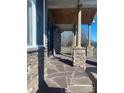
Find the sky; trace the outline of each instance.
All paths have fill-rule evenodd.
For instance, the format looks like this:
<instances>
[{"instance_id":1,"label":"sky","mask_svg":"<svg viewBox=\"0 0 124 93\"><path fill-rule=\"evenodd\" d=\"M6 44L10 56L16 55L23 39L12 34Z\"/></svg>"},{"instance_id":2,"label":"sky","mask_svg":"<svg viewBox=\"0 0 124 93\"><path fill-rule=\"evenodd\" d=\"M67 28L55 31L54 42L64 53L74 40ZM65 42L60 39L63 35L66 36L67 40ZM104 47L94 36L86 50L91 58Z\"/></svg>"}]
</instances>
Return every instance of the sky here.
<instances>
[{"instance_id":1,"label":"sky","mask_svg":"<svg viewBox=\"0 0 124 93\"><path fill-rule=\"evenodd\" d=\"M91 37L91 40L96 41L97 41L97 16L95 16L94 21L91 25L91 29L90 33ZM86 35L87 38L88 36L88 25L87 24L85 25L82 24L82 30L85 31Z\"/></svg>"},{"instance_id":2,"label":"sky","mask_svg":"<svg viewBox=\"0 0 124 93\"><path fill-rule=\"evenodd\" d=\"M97 41L97 16L95 16L94 21L91 25L91 29L90 34L91 37L90 37L92 41ZM82 24L81 26L83 31L85 31L86 35L87 38L88 36L88 25L86 24ZM70 31L65 31L62 33L65 37L66 38L67 36L67 39L69 35L73 33Z\"/></svg>"}]
</instances>

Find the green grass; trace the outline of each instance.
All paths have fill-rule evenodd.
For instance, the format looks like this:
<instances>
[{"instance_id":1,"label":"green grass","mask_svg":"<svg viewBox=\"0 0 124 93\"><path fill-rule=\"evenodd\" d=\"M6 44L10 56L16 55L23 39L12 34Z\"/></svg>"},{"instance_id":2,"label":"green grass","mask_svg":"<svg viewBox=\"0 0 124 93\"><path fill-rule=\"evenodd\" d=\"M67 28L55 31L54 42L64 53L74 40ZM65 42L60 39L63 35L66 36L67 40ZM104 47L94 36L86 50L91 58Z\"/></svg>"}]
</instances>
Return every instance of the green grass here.
<instances>
[{"instance_id":1,"label":"green grass","mask_svg":"<svg viewBox=\"0 0 124 93\"><path fill-rule=\"evenodd\" d=\"M71 52L72 48L70 47L61 47L61 53L67 53L71 54Z\"/></svg>"},{"instance_id":2,"label":"green grass","mask_svg":"<svg viewBox=\"0 0 124 93\"><path fill-rule=\"evenodd\" d=\"M93 53L93 55L96 59L97 57L97 48L94 48Z\"/></svg>"}]
</instances>

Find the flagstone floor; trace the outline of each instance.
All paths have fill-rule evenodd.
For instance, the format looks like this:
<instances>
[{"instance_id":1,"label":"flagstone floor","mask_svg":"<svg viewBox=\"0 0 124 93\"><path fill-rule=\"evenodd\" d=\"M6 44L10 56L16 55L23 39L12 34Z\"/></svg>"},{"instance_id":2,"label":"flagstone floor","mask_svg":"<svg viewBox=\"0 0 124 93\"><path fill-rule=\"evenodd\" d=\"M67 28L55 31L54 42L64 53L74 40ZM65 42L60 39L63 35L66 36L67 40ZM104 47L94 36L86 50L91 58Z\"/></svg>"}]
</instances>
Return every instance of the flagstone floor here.
<instances>
[{"instance_id":1,"label":"flagstone floor","mask_svg":"<svg viewBox=\"0 0 124 93\"><path fill-rule=\"evenodd\" d=\"M61 54L60 55L56 55L55 57L50 58L48 62L45 65L45 82L47 86L47 88L45 88L43 93L93 93L94 89L93 84L87 73L81 68L79 67L73 67L72 59L71 55ZM86 65L90 67L90 65L88 64Z\"/></svg>"}]
</instances>

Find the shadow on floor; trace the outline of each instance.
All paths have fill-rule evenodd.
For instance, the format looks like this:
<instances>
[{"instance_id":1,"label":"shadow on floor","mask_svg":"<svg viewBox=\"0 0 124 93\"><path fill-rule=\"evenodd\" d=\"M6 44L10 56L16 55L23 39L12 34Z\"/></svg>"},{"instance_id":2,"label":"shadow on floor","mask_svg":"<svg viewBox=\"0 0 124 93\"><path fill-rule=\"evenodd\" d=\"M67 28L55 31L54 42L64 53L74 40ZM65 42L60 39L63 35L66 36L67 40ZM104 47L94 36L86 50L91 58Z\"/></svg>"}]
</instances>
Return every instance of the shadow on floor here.
<instances>
[{"instance_id":1,"label":"shadow on floor","mask_svg":"<svg viewBox=\"0 0 124 93\"><path fill-rule=\"evenodd\" d=\"M69 53L59 53L62 55L66 57L72 58L71 54Z\"/></svg>"},{"instance_id":2,"label":"shadow on floor","mask_svg":"<svg viewBox=\"0 0 124 93\"><path fill-rule=\"evenodd\" d=\"M86 60L86 63L90 65L90 67L88 67L87 66L86 71L93 83L94 91L93 93L97 93L97 80L96 76L93 75L97 75L97 62L92 61L90 60ZM96 74L93 74L94 73Z\"/></svg>"},{"instance_id":3,"label":"shadow on floor","mask_svg":"<svg viewBox=\"0 0 124 93\"><path fill-rule=\"evenodd\" d=\"M87 67L86 70L86 72L90 72L91 73L92 72L97 74L97 68L95 67Z\"/></svg>"},{"instance_id":4,"label":"shadow on floor","mask_svg":"<svg viewBox=\"0 0 124 93\"><path fill-rule=\"evenodd\" d=\"M91 72L95 73L96 75L97 73L97 68L95 67L88 67L87 66L86 71L89 76L89 77L92 81L94 89L94 92L92 93L97 93L97 79Z\"/></svg>"},{"instance_id":5,"label":"shadow on floor","mask_svg":"<svg viewBox=\"0 0 124 93\"><path fill-rule=\"evenodd\" d=\"M44 57L45 59L44 54L46 50L44 49L39 49L38 52L38 78L39 76L38 82L39 86L38 84L38 89L36 93L66 93L64 88L50 87L48 86L44 79L44 68L45 70L44 66L45 62L43 61L45 61ZM60 60L62 60L61 58Z\"/></svg>"},{"instance_id":6,"label":"shadow on floor","mask_svg":"<svg viewBox=\"0 0 124 93\"><path fill-rule=\"evenodd\" d=\"M71 53L63 53L61 54L71 55Z\"/></svg>"},{"instance_id":7,"label":"shadow on floor","mask_svg":"<svg viewBox=\"0 0 124 93\"><path fill-rule=\"evenodd\" d=\"M97 62L95 62L90 60L86 60L86 64L89 64L90 66L86 68L86 72L92 72L97 74Z\"/></svg>"},{"instance_id":8,"label":"shadow on floor","mask_svg":"<svg viewBox=\"0 0 124 93\"><path fill-rule=\"evenodd\" d=\"M67 59L63 59L59 57L54 56L58 59L59 59L59 61L68 65L73 66L73 62L71 60Z\"/></svg>"},{"instance_id":9,"label":"shadow on floor","mask_svg":"<svg viewBox=\"0 0 124 93\"><path fill-rule=\"evenodd\" d=\"M45 81L43 82L42 83L42 84L39 89L36 93L66 93L64 88L60 88L52 87L48 87Z\"/></svg>"},{"instance_id":10,"label":"shadow on floor","mask_svg":"<svg viewBox=\"0 0 124 93\"><path fill-rule=\"evenodd\" d=\"M86 63L94 66L97 66L97 62L92 61L90 60L86 60Z\"/></svg>"}]
</instances>

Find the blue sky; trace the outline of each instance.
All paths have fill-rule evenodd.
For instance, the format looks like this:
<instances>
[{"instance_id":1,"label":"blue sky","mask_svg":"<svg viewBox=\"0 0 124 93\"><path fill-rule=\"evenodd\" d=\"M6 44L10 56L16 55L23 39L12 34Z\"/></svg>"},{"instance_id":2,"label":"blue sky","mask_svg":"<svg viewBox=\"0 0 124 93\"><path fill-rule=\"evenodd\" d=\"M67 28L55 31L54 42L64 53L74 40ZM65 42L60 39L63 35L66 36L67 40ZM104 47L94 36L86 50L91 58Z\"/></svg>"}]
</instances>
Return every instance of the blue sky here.
<instances>
[{"instance_id":1,"label":"blue sky","mask_svg":"<svg viewBox=\"0 0 124 93\"><path fill-rule=\"evenodd\" d=\"M97 41L97 16L95 16L94 21L91 25L91 29L90 33L91 37L91 40L96 41ZM86 35L87 38L88 36L88 25L86 24L82 24L82 30L85 31ZM70 31L64 31L64 33L61 33L66 37L64 38L68 38L70 34L74 34Z\"/></svg>"},{"instance_id":2,"label":"blue sky","mask_svg":"<svg viewBox=\"0 0 124 93\"><path fill-rule=\"evenodd\" d=\"M96 41L97 41L97 15L94 19L94 23L91 24L91 33L90 31L91 36L91 40ZM82 24L82 30L85 31L86 35L87 38L88 35L88 25L86 24L87 25Z\"/></svg>"}]
</instances>

